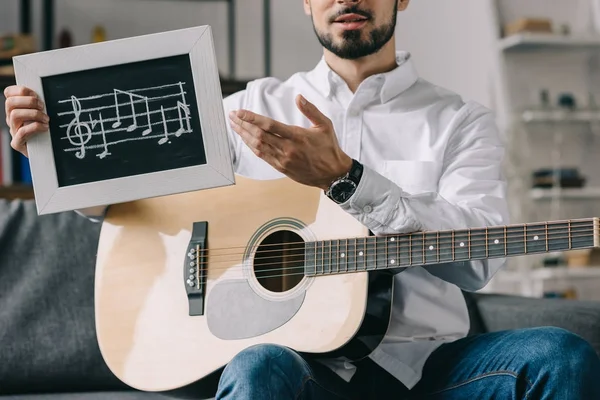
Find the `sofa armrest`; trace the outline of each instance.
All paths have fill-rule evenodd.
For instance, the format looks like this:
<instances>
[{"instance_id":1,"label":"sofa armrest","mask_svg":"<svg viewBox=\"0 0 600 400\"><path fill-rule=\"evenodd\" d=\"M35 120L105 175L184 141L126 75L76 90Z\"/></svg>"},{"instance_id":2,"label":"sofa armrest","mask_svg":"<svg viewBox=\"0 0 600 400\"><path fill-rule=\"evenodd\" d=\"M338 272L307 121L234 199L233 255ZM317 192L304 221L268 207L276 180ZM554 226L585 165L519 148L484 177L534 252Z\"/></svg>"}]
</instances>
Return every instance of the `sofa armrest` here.
<instances>
[{"instance_id":1,"label":"sofa armrest","mask_svg":"<svg viewBox=\"0 0 600 400\"><path fill-rule=\"evenodd\" d=\"M600 354L600 302L559 299L533 298L495 294L472 294L473 299L476 303L482 321L487 331L497 331L530 327L551 326L565 329L579 335L585 339L595 348L597 353Z\"/></svg>"}]
</instances>

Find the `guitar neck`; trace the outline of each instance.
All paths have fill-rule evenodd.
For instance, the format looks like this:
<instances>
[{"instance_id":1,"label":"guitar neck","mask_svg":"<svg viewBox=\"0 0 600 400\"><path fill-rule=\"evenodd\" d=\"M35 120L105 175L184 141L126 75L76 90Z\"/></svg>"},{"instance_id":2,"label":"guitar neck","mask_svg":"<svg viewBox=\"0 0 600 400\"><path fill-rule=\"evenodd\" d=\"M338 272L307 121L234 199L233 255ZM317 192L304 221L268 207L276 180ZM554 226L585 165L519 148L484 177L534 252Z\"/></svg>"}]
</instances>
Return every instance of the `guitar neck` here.
<instances>
[{"instance_id":1,"label":"guitar neck","mask_svg":"<svg viewBox=\"0 0 600 400\"><path fill-rule=\"evenodd\" d=\"M468 229L420 232L396 235L374 236L307 242L305 246L305 275L312 276L402 268L414 266L518 256L551 252L600 247L600 223L598 218L584 219Z\"/></svg>"}]
</instances>

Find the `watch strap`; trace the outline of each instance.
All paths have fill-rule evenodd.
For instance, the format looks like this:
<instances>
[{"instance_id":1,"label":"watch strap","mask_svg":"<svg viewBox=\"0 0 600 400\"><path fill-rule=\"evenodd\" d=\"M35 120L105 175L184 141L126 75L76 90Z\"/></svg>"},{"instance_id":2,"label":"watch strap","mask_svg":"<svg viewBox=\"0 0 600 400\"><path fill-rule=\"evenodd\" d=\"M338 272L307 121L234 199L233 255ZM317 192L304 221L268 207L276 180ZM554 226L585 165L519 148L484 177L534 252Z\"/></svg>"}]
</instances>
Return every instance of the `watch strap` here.
<instances>
[{"instance_id":1,"label":"watch strap","mask_svg":"<svg viewBox=\"0 0 600 400\"><path fill-rule=\"evenodd\" d=\"M363 172L363 167L361 163L354 159L352 159L352 165L350 170L347 175L347 178L351 179L352 181L356 183L357 187L360 182Z\"/></svg>"}]
</instances>

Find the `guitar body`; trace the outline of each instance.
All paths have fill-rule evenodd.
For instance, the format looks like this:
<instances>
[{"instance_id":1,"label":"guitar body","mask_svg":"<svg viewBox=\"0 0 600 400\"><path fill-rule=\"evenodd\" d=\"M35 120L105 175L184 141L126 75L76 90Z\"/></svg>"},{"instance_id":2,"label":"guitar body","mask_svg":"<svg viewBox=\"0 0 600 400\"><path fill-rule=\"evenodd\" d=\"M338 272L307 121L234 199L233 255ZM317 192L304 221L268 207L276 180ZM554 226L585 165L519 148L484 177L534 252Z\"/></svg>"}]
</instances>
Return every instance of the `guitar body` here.
<instances>
[{"instance_id":1,"label":"guitar body","mask_svg":"<svg viewBox=\"0 0 600 400\"><path fill-rule=\"evenodd\" d=\"M393 275L385 272L362 272L324 276L305 276L304 271L304 250L298 247L301 243L318 240L368 236L368 230L325 196L321 190L301 185L287 178L261 181L238 176L233 186L154 198L111 206L102 225L97 257L95 291L95 311L97 336L101 352L111 371L128 386L145 391L162 391L178 389L199 381L223 367L239 352L255 344L272 343L325 357L343 355L355 360L367 356L383 337L389 320ZM258 257L259 249L266 250L263 257Z\"/></svg>"}]
</instances>

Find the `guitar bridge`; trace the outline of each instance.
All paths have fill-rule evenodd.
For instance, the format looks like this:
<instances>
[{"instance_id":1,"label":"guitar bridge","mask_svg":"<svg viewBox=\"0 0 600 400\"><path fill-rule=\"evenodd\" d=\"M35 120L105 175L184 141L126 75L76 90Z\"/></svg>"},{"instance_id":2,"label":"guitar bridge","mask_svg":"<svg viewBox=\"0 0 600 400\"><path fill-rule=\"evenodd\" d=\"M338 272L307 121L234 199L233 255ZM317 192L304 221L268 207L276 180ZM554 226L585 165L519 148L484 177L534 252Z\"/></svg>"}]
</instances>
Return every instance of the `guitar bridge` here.
<instances>
[{"instance_id":1,"label":"guitar bridge","mask_svg":"<svg viewBox=\"0 0 600 400\"><path fill-rule=\"evenodd\" d=\"M206 261L207 239L207 222L196 222L193 224L192 235L187 250L184 262L184 281L188 299L190 316L204 315L206 277L207 273Z\"/></svg>"}]
</instances>

